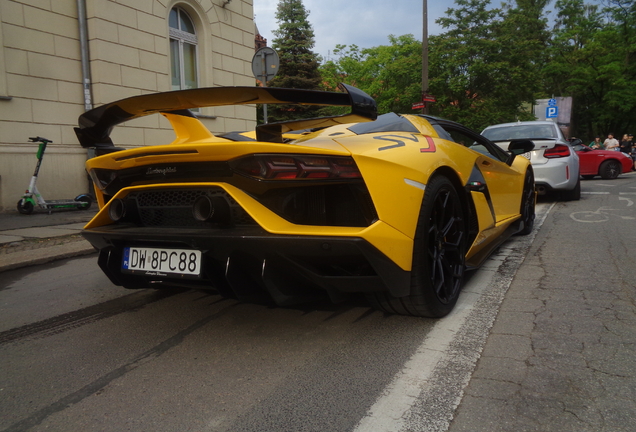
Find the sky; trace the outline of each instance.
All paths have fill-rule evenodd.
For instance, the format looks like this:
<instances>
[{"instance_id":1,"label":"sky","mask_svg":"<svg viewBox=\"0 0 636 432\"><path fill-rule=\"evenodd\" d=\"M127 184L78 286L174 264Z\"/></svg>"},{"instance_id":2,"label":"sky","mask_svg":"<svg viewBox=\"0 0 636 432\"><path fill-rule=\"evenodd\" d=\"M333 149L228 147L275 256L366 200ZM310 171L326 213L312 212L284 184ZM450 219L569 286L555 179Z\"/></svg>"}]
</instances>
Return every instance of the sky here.
<instances>
[{"instance_id":1,"label":"sky","mask_svg":"<svg viewBox=\"0 0 636 432\"><path fill-rule=\"evenodd\" d=\"M303 4L309 12L308 19L314 30L315 44L313 51L326 59L333 58L333 50L337 44L356 45L361 48L369 48L381 45L389 45L388 35L396 35L413 34L417 40L422 40L423 9L423 0L303 0ZM266 38L270 47L274 38L272 31L279 28L275 16L278 0L254 0L255 21L262 36ZM436 19L444 15L447 9L454 6L454 2L450 1L428 0L428 34L442 34L442 28L434 23Z\"/></svg>"}]
</instances>

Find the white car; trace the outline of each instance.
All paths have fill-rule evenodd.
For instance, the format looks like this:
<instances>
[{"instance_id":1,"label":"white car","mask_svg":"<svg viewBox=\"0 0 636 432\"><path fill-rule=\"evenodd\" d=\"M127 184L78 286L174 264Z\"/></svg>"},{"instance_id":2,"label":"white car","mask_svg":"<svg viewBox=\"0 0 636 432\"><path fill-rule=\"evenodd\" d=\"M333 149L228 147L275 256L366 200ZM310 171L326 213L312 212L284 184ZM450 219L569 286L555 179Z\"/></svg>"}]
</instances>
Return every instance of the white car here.
<instances>
[{"instance_id":1,"label":"white car","mask_svg":"<svg viewBox=\"0 0 636 432\"><path fill-rule=\"evenodd\" d=\"M530 160L534 171L536 188L539 194L543 194L553 191L560 193L562 198L566 200L579 200L581 192L580 179L579 157L563 135L557 124L551 121L522 121L513 123L507 123L488 126L481 134L505 150L512 139L527 139L533 141L535 145L534 150L523 155Z\"/></svg>"}]
</instances>

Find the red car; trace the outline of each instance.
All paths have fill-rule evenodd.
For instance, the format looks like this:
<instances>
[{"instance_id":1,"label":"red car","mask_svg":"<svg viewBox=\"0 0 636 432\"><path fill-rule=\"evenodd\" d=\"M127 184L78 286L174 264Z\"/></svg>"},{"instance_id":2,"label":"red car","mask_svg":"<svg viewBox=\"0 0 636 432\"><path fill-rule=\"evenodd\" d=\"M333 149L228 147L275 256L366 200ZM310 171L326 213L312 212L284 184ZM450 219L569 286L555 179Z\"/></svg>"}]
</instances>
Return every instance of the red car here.
<instances>
[{"instance_id":1,"label":"red car","mask_svg":"<svg viewBox=\"0 0 636 432\"><path fill-rule=\"evenodd\" d=\"M630 156L622 152L605 150L593 149L582 143L580 139L576 139L570 143L580 158L580 173L584 179L592 179L597 175L604 179L615 179L622 173L631 171L633 168L633 162Z\"/></svg>"}]
</instances>

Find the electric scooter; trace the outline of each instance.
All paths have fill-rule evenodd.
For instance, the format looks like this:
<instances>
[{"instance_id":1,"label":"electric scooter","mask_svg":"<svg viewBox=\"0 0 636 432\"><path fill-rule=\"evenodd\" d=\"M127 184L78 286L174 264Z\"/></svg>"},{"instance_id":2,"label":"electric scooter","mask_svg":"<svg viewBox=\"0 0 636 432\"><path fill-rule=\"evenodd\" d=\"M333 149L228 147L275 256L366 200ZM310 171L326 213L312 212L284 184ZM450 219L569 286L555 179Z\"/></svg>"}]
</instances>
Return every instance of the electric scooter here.
<instances>
[{"instance_id":1,"label":"electric scooter","mask_svg":"<svg viewBox=\"0 0 636 432\"><path fill-rule=\"evenodd\" d=\"M33 175L28 188L22 198L18 201L17 206L19 213L24 214L31 214L36 206L42 209L47 209L50 214L53 209L78 209L85 210L89 209L94 199L89 194L82 194L73 199L61 200L51 200L47 201L42 197L37 188L36 183L39 171L47 144L53 141L38 136L29 138L29 142L39 142L37 157L38 161Z\"/></svg>"}]
</instances>

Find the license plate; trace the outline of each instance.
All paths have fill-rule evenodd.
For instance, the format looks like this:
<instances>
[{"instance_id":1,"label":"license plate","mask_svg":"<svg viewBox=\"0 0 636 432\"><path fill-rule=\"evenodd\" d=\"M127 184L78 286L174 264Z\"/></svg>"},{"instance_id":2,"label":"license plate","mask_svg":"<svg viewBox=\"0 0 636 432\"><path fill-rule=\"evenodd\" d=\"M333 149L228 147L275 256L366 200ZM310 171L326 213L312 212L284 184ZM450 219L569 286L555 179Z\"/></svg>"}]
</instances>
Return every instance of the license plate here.
<instances>
[{"instance_id":1,"label":"license plate","mask_svg":"<svg viewBox=\"0 0 636 432\"><path fill-rule=\"evenodd\" d=\"M122 270L125 272L140 272L145 275L152 276L160 276L179 275L193 277L198 277L201 272L202 252L197 250L133 247L125 247L122 262Z\"/></svg>"}]
</instances>

